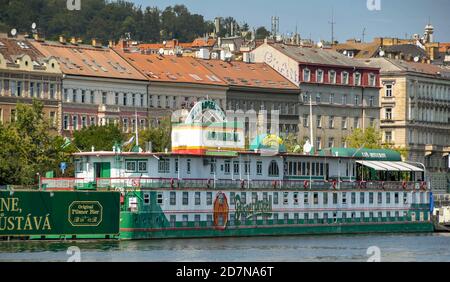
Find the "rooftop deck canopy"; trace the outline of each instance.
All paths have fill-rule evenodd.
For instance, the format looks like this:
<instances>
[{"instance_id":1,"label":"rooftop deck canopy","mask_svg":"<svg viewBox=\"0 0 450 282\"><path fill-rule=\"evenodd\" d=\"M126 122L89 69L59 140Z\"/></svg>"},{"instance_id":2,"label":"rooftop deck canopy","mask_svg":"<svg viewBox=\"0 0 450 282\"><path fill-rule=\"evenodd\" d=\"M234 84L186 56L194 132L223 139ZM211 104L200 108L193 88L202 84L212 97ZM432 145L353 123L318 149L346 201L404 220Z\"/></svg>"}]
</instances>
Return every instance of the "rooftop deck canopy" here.
<instances>
[{"instance_id":1,"label":"rooftop deck canopy","mask_svg":"<svg viewBox=\"0 0 450 282\"><path fill-rule=\"evenodd\" d=\"M412 171L415 172L423 172L423 169L417 167L404 162L380 161L355 161L358 163L362 165L373 169L377 171L389 171L408 172Z\"/></svg>"}]
</instances>

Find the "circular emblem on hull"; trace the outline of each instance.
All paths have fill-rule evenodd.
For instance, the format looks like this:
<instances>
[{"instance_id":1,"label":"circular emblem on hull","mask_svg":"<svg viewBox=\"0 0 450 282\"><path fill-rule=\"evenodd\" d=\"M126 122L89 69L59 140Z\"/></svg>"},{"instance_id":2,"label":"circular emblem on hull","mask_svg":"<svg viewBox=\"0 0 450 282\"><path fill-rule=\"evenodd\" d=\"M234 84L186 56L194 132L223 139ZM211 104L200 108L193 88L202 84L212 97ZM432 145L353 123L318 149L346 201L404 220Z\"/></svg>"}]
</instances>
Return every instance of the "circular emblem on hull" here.
<instances>
[{"instance_id":1,"label":"circular emblem on hull","mask_svg":"<svg viewBox=\"0 0 450 282\"><path fill-rule=\"evenodd\" d=\"M214 202L214 225L216 229L225 229L228 221L229 207L226 195L222 192L218 193Z\"/></svg>"}]
</instances>

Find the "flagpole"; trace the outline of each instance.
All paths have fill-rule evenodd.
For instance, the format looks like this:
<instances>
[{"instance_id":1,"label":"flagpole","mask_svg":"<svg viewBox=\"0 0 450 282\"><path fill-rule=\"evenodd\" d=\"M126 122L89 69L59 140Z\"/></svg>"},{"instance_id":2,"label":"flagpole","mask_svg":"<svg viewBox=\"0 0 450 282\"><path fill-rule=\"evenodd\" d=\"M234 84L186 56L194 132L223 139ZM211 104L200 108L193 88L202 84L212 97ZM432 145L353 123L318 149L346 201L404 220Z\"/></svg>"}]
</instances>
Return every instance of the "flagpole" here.
<instances>
[{"instance_id":1,"label":"flagpole","mask_svg":"<svg viewBox=\"0 0 450 282\"><path fill-rule=\"evenodd\" d=\"M138 128L138 120L137 111L135 108L135 120L136 118L135 127L136 140L136 144L139 148L139 143Z\"/></svg>"}]
</instances>

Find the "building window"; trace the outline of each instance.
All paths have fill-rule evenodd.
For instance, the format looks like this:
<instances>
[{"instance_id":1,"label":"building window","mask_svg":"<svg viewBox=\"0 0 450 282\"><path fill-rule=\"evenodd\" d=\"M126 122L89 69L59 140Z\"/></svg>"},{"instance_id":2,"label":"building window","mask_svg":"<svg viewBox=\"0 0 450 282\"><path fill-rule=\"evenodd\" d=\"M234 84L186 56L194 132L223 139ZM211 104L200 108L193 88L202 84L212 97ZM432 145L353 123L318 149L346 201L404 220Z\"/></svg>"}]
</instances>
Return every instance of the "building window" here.
<instances>
[{"instance_id":1,"label":"building window","mask_svg":"<svg viewBox=\"0 0 450 282\"><path fill-rule=\"evenodd\" d=\"M138 161L138 172L145 172L149 171L147 169L147 161Z\"/></svg>"},{"instance_id":2,"label":"building window","mask_svg":"<svg viewBox=\"0 0 450 282\"><path fill-rule=\"evenodd\" d=\"M123 105L126 106L127 106L127 94L125 93L123 93Z\"/></svg>"},{"instance_id":3,"label":"building window","mask_svg":"<svg viewBox=\"0 0 450 282\"><path fill-rule=\"evenodd\" d=\"M388 120L392 120L393 117L392 112L392 108L385 108L385 119Z\"/></svg>"},{"instance_id":4,"label":"building window","mask_svg":"<svg viewBox=\"0 0 450 282\"><path fill-rule=\"evenodd\" d=\"M317 70L317 82L322 83L323 83L324 79L324 74L323 70Z\"/></svg>"},{"instance_id":5,"label":"building window","mask_svg":"<svg viewBox=\"0 0 450 282\"><path fill-rule=\"evenodd\" d=\"M90 99L90 103L93 104L94 104L94 99L95 101L94 97L95 99L94 93L90 91L89 93Z\"/></svg>"},{"instance_id":6,"label":"building window","mask_svg":"<svg viewBox=\"0 0 450 282\"><path fill-rule=\"evenodd\" d=\"M360 86L361 84L361 74L357 72L357 73L354 74L354 83L356 86Z\"/></svg>"},{"instance_id":7,"label":"building window","mask_svg":"<svg viewBox=\"0 0 450 282\"><path fill-rule=\"evenodd\" d=\"M316 142L316 148L318 149L322 149L322 141L321 137L317 137Z\"/></svg>"},{"instance_id":8,"label":"building window","mask_svg":"<svg viewBox=\"0 0 450 282\"><path fill-rule=\"evenodd\" d=\"M354 103L354 105L357 106L359 106L359 96L357 95L355 95L354 100L355 98Z\"/></svg>"},{"instance_id":9,"label":"building window","mask_svg":"<svg viewBox=\"0 0 450 282\"><path fill-rule=\"evenodd\" d=\"M268 173L269 177L278 177L279 175L279 170L278 163L276 161L272 161L269 166L269 168Z\"/></svg>"},{"instance_id":10,"label":"building window","mask_svg":"<svg viewBox=\"0 0 450 282\"><path fill-rule=\"evenodd\" d=\"M370 96L369 99L369 107L374 107L375 105L374 100L375 102L375 97L374 96Z\"/></svg>"},{"instance_id":11,"label":"building window","mask_svg":"<svg viewBox=\"0 0 450 282\"><path fill-rule=\"evenodd\" d=\"M64 115L63 120L63 129L65 130L69 130L69 117L68 115Z\"/></svg>"},{"instance_id":12,"label":"building window","mask_svg":"<svg viewBox=\"0 0 450 282\"><path fill-rule=\"evenodd\" d=\"M17 90L17 82L12 80L10 82L10 95L12 96L16 96Z\"/></svg>"},{"instance_id":13,"label":"building window","mask_svg":"<svg viewBox=\"0 0 450 282\"><path fill-rule=\"evenodd\" d=\"M37 98L41 98L42 92L42 84L40 83L36 83L36 96Z\"/></svg>"},{"instance_id":14,"label":"building window","mask_svg":"<svg viewBox=\"0 0 450 282\"><path fill-rule=\"evenodd\" d=\"M336 84L336 72L334 71L329 71L329 83L334 84Z\"/></svg>"},{"instance_id":15,"label":"building window","mask_svg":"<svg viewBox=\"0 0 450 282\"><path fill-rule=\"evenodd\" d=\"M102 104L105 105L106 105L107 101L107 92L102 92Z\"/></svg>"},{"instance_id":16,"label":"building window","mask_svg":"<svg viewBox=\"0 0 450 282\"><path fill-rule=\"evenodd\" d=\"M328 143L328 148L333 148L334 146L334 138L330 137Z\"/></svg>"},{"instance_id":17,"label":"building window","mask_svg":"<svg viewBox=\"0 0 450 282\"><path fill-rule=\"evenodd\" d=\"M187 174L191 174L191 159L187 159L186 168L186 172Z\"/></svg>"},{"instance_id":18,"label":"building window","mask_svg":"<svg viewBox=\"0 0 450 282\"><path fill-rule=\"evenodd\" d=\"M78 128L78 118L75 114L73 117L72 115L72 124L73 130L77 130Z\"/></svg>"},{"instance_id":19,"label":"building window","mask_svg":"<svg viewBox=\"0 0 450 282\"><path fill-rule=\"evenodd\" d=\"M322 116L320 115L318 115L316 121L316 127L318 128L322 128Z\"/></svg>"},{"instance_id":20,"label":"building window","mask_svg":"<svg viewBox=\"0 0 450 282\"><path fill-rule=\"evenodd\" d=\"M136 106L136 94L132 94L132 105L133 107Z\"/></svg>"},{"instance_id":21,"label":"building window","mask_svg":"<svg viewBox=\"0 0 450 282\"><path fill-rule=\"evenodd\" d=\"M369 86L374 87L376 86L376 77L375 75L371 73L370 75L369 73Z\"/></svg>"},{"instance_id":22,"label":"building window","mask_svg":"<svg viewBox=\"0 0 450 282\"><path fill-rule=\"evenodd\" d=\"M392 132L390 131L386 131L385 134L385 142L387 143L391 143L392 141Z\"/></svg>"},{"instance_id":23,"label":"building window","mask_svg":"<svg viewBox=\"0 0 450 282\"><path fill-rule=\"evenodd\" d=\"M128 120L129 119L125 118L123 120L123 130L124 132L128 132L128 128L129 124L128 125Z\"/></svg>"},{"instance_id":24,"label":"building window","mask_svg":"<svg viewBox=\"0 0 450 282\"><path fill-rule=\"evenodd\" d=\"M347 105L348 101L347 99L347 95L345 93L342 97L342 105Z\"/></svg>"},{"instance_id":25,"label":"building window","mask_svg":"<svg viewBox=\"0 0 450 282\"><path fill-rule=\"evenodd\" d=\"M85 128L87 125L87 117L86 116L82 116L81 124L82 128Z\"/></svg>"},{"instance_id":26,"label":"building window","mask_svg":"<svg viewBox=\"0 0 450 282\"><path fill-rule=\"evenodd\" d=\"M359 118L355 117L354 119L353 126L354 129L359 128Z\"/></svg>"},{"instance_id":27,"label":"building window","mask_svg":"<svg viewBox=\"0 0 450 282\"><path fill-rule=\"evenodd\" d=\"M347 117L342 117L342 123L341 128L343 129L347 129Z\"/></svg>"},{"instance_id":28,"label":"building window","mask_svg":"<svg viewBox=\"0 0 450 282\"><path fill-rule=\"evenodd\" d=\"M347 85L349 84L349 73L347 72L342 72L342 84Z\"/></svg>"},{"instance_id":29,"label":"building window","mask_svg":"<svg viewBox=\"0 0 450 282\"><path fill-rule=\"evenodd\" d=\"M77 102L77 91L78 90L74 89L72 91L72 102L75 103Z\"/></svg>"},{"instance_id":30,"label":"building window","mask_svg":"<svg viewBox=\"0 0 450 282\"><path fill-rule=\"evenodd\" d=\"M332 93L333 94L330 94L329 98L329 102L331 105L334 104L334 96L336 96Z\"/></svg>"},{"instance_id":31,"label":"building window","mask_svg":"<svg viewBox=\"0 0 450 282\"><path fill-rule=\"evenodd\" d=\"M140 96L140 106L143 107L145 106L144 97L144 96L142 93Z\"/></svg>"},{"instance_id":32,"label":"building window","mask_svg":"<svg viewBox=\"0 0 450 282\"><path fill-rule=\"evenodd\" d=\"M257 164L257 175L262 175L262 161L258 161Z\"/></svg>"},{"instance_id":33,"label":"building window","mask_svg":"<svg viewBox=\"0 0 450 282\"><path fill-rule=\"evenodd\" d=\"M119 105L119 93L115 93L115 105Z\"/></svg>"},{"instance_id":34,"label":"building window","mask_svg":"<svg viewBox=\"0 0 450 282\"><path fill-rule=\"evenodd\" d=\"M329 119L329 129L334 129L334 116L330 116Z\"/></svg>"},{"instance_id":35,"label":"building window","mask_svg":"<svg viewBox=\"0 0 450 282\"><path fill-rule=\"evenodd\" d=\"M49 87L49 92L50 96L49 98L53 100L54 100L56 95L55 96L56 88L55 90L56 86L55 88L56 85L54 84L50 84Z\"/></svg>"},{"instance_id":36,"label":"building window","mask_svg":"<svg viewBox=\"0 0 450 282\"><path fill-rule=\"evenodd\" d=\"M160 159L158 162L158 172L161 173L170 173L170 159Z\"/></svg>"},{"instance_id":37,"label":"building window","mask_svg":"<svg viewBox=\"0 0 450 282\"><path fill-rule=\"evenodd\" d=\"M182 195L182 205L186 205L186 207L189 203L189 192L183 192Z\"/></svg>"},{"instance_id":38,"label":"building window","mask_svg":"<svg viewBox=\"0 0 450 282\"><path fill-rule=\"evenodd\" d=\"M176 205L176 192L170 192L170 205Z\"/></svg>"},{"instance_id":39,"label":"building window","mask_svg":"<svg viewBox=\"0 0 450 282\"><path fill-rule=\"evenodd\" d=\"M33 98L35 95L35 84L34 82L30 82L29 87L29 97ZM0 90L1 92L1 88Z\"/></svg>"},{"instance_id":40,"label":"building window","mask_svg":"<svg viewBox=\"0 0 450 282\"><path fill-rule=\"evenodd\" d=\"M95 125L96 121L95 123L95 117L90 117L90 126L91 126Z\"/></svg>"},{"instance_id":41,"label":"building window","mask_svg":"<svg viewBox=\"0 0 450 282\"><path fill-rule=\"evenodd\" d=\"M385 96L388 97L392 97L393 95L393 85L391 84L387 84L385 87Z\"/></svg>"},{"instance_id":42,"label":"building window","mask_svg":"<svg viewBox=\"0 0 450 282\"><path fill-rule=\"evenodd\" d=\"M305 114L304 116L303 114L303 126L304 128L308 128L309 126L309 115Z\"/></svg>"},{"instance_id":43,"label":"building window","mask_svg":"<svg viewBox=\"0 0 450 282\"><path fill-rule=\"evenodd\" d=\"M303 68L303 78L304 82L310 82L310 79L311 73L309 69L305 68L304 70Z\"/></svg>"},{"instance_id":44,"label":"building window","mask_svg":"<svg viewBox=\"0 0 450 282\"><path fill-rule=\"evenodd\" d=\"M316 95L316 102L317 104L321 103L321 95L322 94L318 93Z\"/></svg>"}]
</instances>

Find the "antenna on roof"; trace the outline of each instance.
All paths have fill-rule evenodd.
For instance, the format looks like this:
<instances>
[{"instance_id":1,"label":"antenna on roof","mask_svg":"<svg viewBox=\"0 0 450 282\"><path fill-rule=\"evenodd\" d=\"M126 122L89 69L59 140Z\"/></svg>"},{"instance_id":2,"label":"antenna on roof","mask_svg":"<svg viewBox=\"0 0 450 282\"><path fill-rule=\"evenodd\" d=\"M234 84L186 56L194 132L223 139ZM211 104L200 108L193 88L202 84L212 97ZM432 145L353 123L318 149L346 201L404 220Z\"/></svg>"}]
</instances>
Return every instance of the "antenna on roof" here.
<instances>
[{"instance_id":1,"label":"antenna on roof","mask_svg":"<svg viewBox=\"0 0 450 282\"><path fill-rule=\"evenodd\" d=\"M331 44L333 47L334 43L334 26L336 23L334 20L334 8L332 8L332 13L331 22L328 23L331 25Z\"/></svg>"},{"instance_id":2,"label":"antenna on roof","mask_svg":"<svg viewBox=\"0 0 450 282\"><path fill-rule=\"evenodd\" d=\"M362 43L366 42L365 41L366 29L364 26L362 33Z\"/></svg>"}]
</instances>

